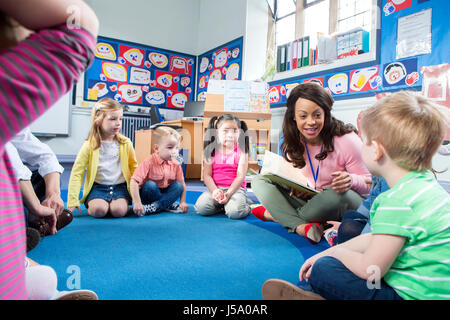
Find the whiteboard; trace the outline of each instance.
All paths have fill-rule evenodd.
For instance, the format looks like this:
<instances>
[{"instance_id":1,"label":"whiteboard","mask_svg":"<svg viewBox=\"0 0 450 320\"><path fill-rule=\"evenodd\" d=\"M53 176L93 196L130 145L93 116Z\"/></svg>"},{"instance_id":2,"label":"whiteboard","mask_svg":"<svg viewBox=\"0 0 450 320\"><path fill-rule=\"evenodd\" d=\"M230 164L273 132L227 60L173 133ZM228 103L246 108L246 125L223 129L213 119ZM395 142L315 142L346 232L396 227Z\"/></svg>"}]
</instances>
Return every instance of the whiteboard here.
<instances>
[{"instance_id":1,"label":"whiteboard","mask_svg":"<svg viewBox=\"0 0 450 320\"><path fill-rule=\"evenodd\" d=\"M40 117L33 122L30 127L32 133L38 136L68 136L70 127L71 107L71 97L72 89L67 94L62 97L49 109Z\"/></svg>"}]
</instances>

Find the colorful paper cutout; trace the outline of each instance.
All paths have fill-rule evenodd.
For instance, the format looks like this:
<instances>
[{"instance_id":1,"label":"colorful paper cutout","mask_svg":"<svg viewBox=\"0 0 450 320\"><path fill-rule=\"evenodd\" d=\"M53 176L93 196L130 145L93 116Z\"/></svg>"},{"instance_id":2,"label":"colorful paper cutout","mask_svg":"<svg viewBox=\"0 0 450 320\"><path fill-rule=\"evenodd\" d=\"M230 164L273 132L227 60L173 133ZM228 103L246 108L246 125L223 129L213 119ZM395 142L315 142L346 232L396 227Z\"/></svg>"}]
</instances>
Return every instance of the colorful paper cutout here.
<instances>
[{"instance_id":1,"label":"colorful paper cutout","mask_svg":"<svg viewBox=\"0 0 450 320\"><path fill-rule=\"evenodd\" d=\"M125 60L124 64L130 64L134 66L143 66L144 57L145 51L142 49L127 46L121 45L120 44L119 51L119 57L123 58Z\"/></svg>"},{"instance_id":2,"label":"colorful paper cutout","mask_svg":"<svg viewBox=\"0 0 450 320\"><path fill-rule=\"evenodd\" d=\"M99 42L96 46L94 52L94 53L97 58L115 61L117 57L116 58L116 53L115 48L111 44L104 42Z\"/></svg>"},{"instance_id":3,"label":"colorful paper cutout","mask_svg":"<svg viewBox=\"0 0 450 320\"><path fill-rule=\"evenodd\" d=\"M172 95L170 99L168 99L167 106L171 108L183 109L185 104L188 100L188 98L186 94L182 92L177 92Z\"/></svg>"},{"instance_id":4,"label":"colorful paper cutout","mask_svg":"<svg viewBox=\"0 0 450 320\"><path fill-rule=\"evenodd\" d=\"M327 85L332 94L343 94L348 92L348 75L345 73L340 73L332 76L328 78L327 83Z\"/></svg>"},{"instance_id":5,"label":"colorful paper cutout","mask_svg":"<svg viewBox=\"0 0 450 320\"><path fill-rule=\"evenodd\" d=\"M350 92L356 92L367 91L372 90L378 88L379 84L382 81L378 75L378 66L370 67L351 71L350 76Z\"/></svg>"},{"instance_id":6,"label":"colorful paper cutout","mask_svg":"<svg viewBox=\"0 0 450 320\"><path fill-rule=\"evenodd\" d=\"M152 52L148 54L148 57L151 63L155 66L161 69L166 67L168 64L168 60L167 56L161 53L156 52Z\"/></svg>"},{"instance_id":7,"label":"colorful paper cutout","mask_svg":"<svg viewBox=\"0 0 450 320\"><path fill-rule=\"evenodd\" d=\"M191 74L191 68L189 63L189 59L177 56L173 56L171 57L170 70L172 72L180 73L184 74L189 75Z\"/></svg>"},{"instance_id":8,"label":"colorful paper cutout","mask_svg":"<svg viewBox=\"0 0 450 320\"><path fill-rule=\"evenodd\" d=\"M106 79L116 81L122 82L126 82L127 80L127 69L122 65L115 63L106 62L102 62L102 72Z\"/></svg>"},{"instance_id":9,"label":"colorful paper cutout","mask_svg":"<svg viewBox=\"0 0 450 320\"><path fill-rule=\"evenodd\" d=\"M130 83L141 84L149 84L151 75L149 70L144 69L135 67L131 67L130 79Z\"/></svg>"},{"instance_id":10,"label":"colorful paper cutout","mask_svg":"<svg viewBox=\"0 0 450 320\"><path fill-rule=\"evenodd\" d=\"M383 8L383 10L385 14L385 16L387 16L395 12L408 8L412 6L412 0L387 0L387 2Z\"/></svg>"},{"instance_id":11,"label":"colorful paper cutout","mask_svg":"<svg viewBox=\"0 0 450 320\"><path fill-rule=\"evenodd\" d=\"M118 90L122 98L122 101L132 103L136 103L140 104L142 101L142 86L124 84L126 85L119 85Z\"/></svg>"},{"instance_id":12,"label":"colorful paper cutout","mask_svg":"<svg viewBox=\"0 0 450 320\"><path fill-rule=\"evenodd\" d=\"M161 90L153 90L155 91L151 91L145 94L145 100L151 105L160 105L165 103L166 101L165 95L163 91Z\"/></svg>"}]
</instances>

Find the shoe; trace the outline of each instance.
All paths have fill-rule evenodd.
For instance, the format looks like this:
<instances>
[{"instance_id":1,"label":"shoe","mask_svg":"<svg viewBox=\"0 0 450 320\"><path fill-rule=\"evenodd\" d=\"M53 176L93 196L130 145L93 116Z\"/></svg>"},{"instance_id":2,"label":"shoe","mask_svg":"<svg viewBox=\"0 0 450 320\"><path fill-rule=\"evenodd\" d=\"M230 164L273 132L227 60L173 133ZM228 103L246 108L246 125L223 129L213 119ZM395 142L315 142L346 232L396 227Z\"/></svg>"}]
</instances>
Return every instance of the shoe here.
<instances>
[{"instance_id":1,"label":"shoe","mask_svg":"<svg viewBox=\"0 0 450 320\"><path fill-rule=\"evenodd\" d=\"M264 213L266 210L264 206L260 205L252 209L251 212L255 217L263 221L267 221L264 216Z\"/></svg>"},{"instance_id":2,"label":"shoe","mask_svg":"<svg viewBox=\"0 0 450 320\"><path fill-rule=\"evenodd\" d=\"M330 246L334 246L336 244L335 241L337 237L338 233L337 230L333 229L329 229L324 233L324 237L327 241Z\"/></svg>"},{"instance_id":3,"label":"shoe","mask_svg":"<svg viewBox=\"0 0 450 320\"><path fill-rule=\"evenodd\" d=\"M73 214L70 210L66 209L65 209L61 212L62 213L58 215L57 220L56 226L57 230L59 230L63 228L72 222L73 218Z\"/></svg>"},{"instance_id":4,"label":"shoe","mask_svg":"<svg viewBox=\"0 0 450 320\"><path fill-rule=\"evenodd\" d=\"M40 234L41 237L44 237L50 235L51 233L50 219L47 217L40 217L35 220L31 222L31 220L29 223L30 227L31 227L38 230ZM59 230L63 228L69 224L73 219L73 215L71 211L64 209L61 214L57 215L56 229Z\"/></svg>"},{"instance_id":5,"label":"shoe","mask_svg":"<svg viewBox=\"0 0 450 320\"><path fill-rule=\"evenodd\" d=\"M58 291L52 299L53 300L98 300L98 297L96 293L90 290L76 290L72 291Z\"/></svg>"},{"instance_id":6,"label":"shoe","mask_svg":"<svg viewBox=\"0 0 450 320\"><path fill-rule=\"evenodd\" d=\"M31 251L33 249L37 246L40 241L40 235L39 231L33 228L29 227L26 228L27 244L27 252Z\"/></svg>"},{"instance_id":7,"label":"shoe","mask_svg":"<svg viewBox=\"0 0 450 320\"><path fill-rule=\"evenodd\" d=\"M310 223L305 226L304 233L305 238L307 238L310 243L315 244L319 243L321 240L323 232L323 230L319 223Z\"/></svg>"},{"instance_id":8,"label":"shoe","mask_svg":"<svg viewBox=\"0 0 450 320\"><path fill-rule=\"evenodd\" d=\"M262 295L264 300L325 300L324 298L314 292L306 291L286 281L277 279L269 279L263 284L262 289Z\"/></svg>"},{"instance_id":9,"label":"shoe","mask_svg":"<svg viewBox=\"0 0 450 320\"><path fill-rule=\"evenodd\" d=\"M183 212L179 206L179 203L172 203L166 210L173 213L183 213Z\"/></svg>"},{"instance_id":10,"label":"shoe","mask_svg":"<svg viewBox=\"0 0 450 320\"><path fill-rule=\"evenodd\" d=\"M144 214L146 215L150 214L154 214L158 212L159 208L153 203L145 205L143 205L144 209Z\"/></svg>"}]
</instances>

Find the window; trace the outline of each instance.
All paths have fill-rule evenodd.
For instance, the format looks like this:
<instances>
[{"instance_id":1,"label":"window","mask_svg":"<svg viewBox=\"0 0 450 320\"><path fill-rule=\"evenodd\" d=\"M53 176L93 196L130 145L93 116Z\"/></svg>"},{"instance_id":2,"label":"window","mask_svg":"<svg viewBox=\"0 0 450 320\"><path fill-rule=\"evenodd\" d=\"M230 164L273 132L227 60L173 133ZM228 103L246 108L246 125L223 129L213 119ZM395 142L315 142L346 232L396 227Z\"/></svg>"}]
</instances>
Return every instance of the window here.
<instances>
[{"instance_id":1,"label":"window","mask_svg":"<svg viewBox=\"0 0 450 320\"><path fill-rule=\"evenodd\" d=\"M296 4L296 0L268 0L268 3L272 12L273 20L274 18L276 32L275 35L276 46L277 46L293 41L295 38L295 22Z\"/></svg>"},{"instance_id":2,"label":"window","mask_svg":"<svg viewBox=\"0 0 450 320\"><path fill-rule=\"evenodd\" d=\"M305 7L303 17L304 21L303 26L303 34L306 36L310 36L310 47L315 47L317 43L317 38L316 33L320 32L324 34L329 34L329 10L330 0L323 0L307 7Z\"/></svg>"},{"instance_id":3,"label":"window","mask_svg":"<svg viewBox=\"0 0 450 320\"><path fill-rule=\"evenodd\" d=\"M361 27L368 31L372 30L371 29L371 12L372 0L339 0L338 11L337 32L344 32L352 29L357 27Z\"/></svg>"}]
</instances>

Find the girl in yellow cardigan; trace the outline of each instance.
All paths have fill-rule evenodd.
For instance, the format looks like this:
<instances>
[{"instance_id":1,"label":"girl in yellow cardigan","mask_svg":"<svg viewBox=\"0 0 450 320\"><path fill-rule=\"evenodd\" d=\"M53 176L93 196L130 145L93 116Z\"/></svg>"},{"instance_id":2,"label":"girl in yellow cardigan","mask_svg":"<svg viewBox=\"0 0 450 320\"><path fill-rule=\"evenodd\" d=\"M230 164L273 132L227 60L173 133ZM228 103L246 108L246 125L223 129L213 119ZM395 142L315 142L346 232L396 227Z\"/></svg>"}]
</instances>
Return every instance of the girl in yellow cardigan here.
<instances>
[{"instance_id":1,"label":"girl in yellow cardigan","mask_svg":"<svg viewBox=\"0 0 450 320\"><path fill-rule=\"evenodd\" d=\"M127 214L131 198L129 193L130 179L137 166L134 148L131 141L120 133L123 111L122 106L115 100L108 98L103 98L97 102L92 111L92 122L88 138L83 144L78 154L72 169L69 182L67 207L72 211L76 208L81 212L80 206L83 202L88 209L88 214L97 218L102 218L109 213L114 217L122 217ZM83 198L79 200L80 191L86 169L87 169L83 192Z\"/></svg>"}]
</instances>

